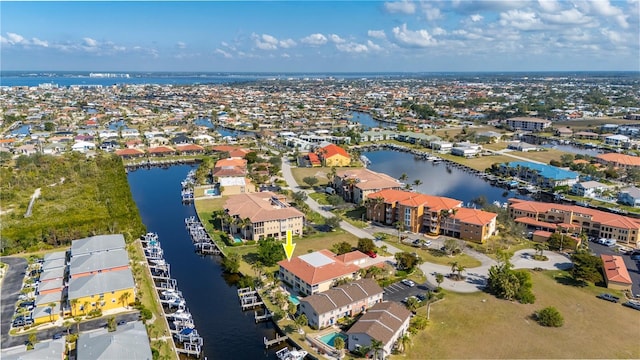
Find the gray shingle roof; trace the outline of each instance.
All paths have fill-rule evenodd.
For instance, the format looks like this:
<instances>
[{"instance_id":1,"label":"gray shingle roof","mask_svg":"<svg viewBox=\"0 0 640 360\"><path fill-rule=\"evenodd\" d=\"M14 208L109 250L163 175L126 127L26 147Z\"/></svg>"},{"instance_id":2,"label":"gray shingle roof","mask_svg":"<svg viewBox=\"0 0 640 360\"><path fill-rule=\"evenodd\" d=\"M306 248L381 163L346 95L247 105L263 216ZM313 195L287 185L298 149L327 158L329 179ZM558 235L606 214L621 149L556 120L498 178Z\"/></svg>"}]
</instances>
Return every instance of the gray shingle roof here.
<instances>
[{"instance_id":1,"label":"gray shingle roof","mask_svg":"<svg viewBox=\"0 0 640 360\"><path fill-rule=\"evenodd\" d=\"M71 257L88 253L102 251L121 249L125 249L125 242L122 234L111 234L109 235L100 235L76 240L72 242L71 251Z\"/></svg>"},{"instance_id":2,"label":"gray shingle roof","mask_svg":"<svg viewBox=\"0 0 640 360\"><path fill-rule=\"evenodd\" d=\"M412 314L403 306L395 302L382 302L374 305L363 315L358 320L347 332L347 334L355 334L364 333L386 345L392 339L394 334L400 329L402 325Z\"/></svg>"},{"instance_id":3,"label":"gray shingle roof","mask_svg":"<svg viewBox=\"0 0 640 360\"><path fill-rule=\"evenodd\" d=\"M112 332L108 332L103 329L99 331L85 333L81 333L77 342L77 351L78 359L109 360L117 359L138 360L152 360L152 355L146 330L142 322L136 321L118 327L116 331Z\"/></svg>"},{"instance_id":4,"label":"gray shingle roof","mask_svg":"<svg viewBox=\"0 0 640 360\"><path fill-rule=\"evenodd\" d=\"M123 249L116 249L118 250L104 251L88 255L72 256L70 263L70 275L74 275L82 273L114 268L129 265L129 260L127 251Z\"/></svg>"},{"instance_id":5,"label":"gray shingle roof","mask_svg":"<svg viewBox=\"0 0 640 360\"><path fill-rule=\"evenodd\" d=\"M65 339L62 338L57 340L36 343L34 349L27 351L24 345L17 347L2 350L0 357L3 360L62 360L65 349Z\"/></svg>"},{"instance_id":6,"label":"gray shingle roof","mask_svg":"<svg viewBox=\"0 0 640 360\"><path fill-rule=\"evenodd\" d=\"M366 278L344 285L336 287L321 293L312 295L304 298L300 301L307 303L319 314L323 314L333 310L367 298L383 292L382 288L377 284L375 280Z\"/></svg>"},{"instance_id":7,"label":"gray shingle roof","mask_svg":"<svg viewBox=\"0 0 640 360\"><path fill-rule=\"evenodd\" d=\"M134 287L134 282L131 270L127 268L126 270L110 271L82 277L70 279L68 290L68 296L70 300L92 295L105 293Z\"/></svg>"}]
</instances>

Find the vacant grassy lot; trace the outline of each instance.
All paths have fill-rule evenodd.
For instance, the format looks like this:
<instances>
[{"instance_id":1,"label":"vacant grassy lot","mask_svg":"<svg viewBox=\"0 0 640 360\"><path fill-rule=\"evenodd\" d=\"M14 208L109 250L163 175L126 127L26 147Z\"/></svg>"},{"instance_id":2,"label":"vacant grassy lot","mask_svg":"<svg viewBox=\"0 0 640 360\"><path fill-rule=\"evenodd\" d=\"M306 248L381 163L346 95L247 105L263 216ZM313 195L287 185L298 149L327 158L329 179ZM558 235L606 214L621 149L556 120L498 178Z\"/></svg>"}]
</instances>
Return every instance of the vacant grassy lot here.
<instances>
[{"instance_id":1,"label":"vacant grassy lot","mask_svg":"<svg viewBox=\"0 0 640 360\"><path fill-rule=\"evenodd\" d=\"M472 257L465 254L461 254L454 256L448 256L436 249L431 249L425 250L407 245L398 243L397 238L384 241L389 245L400 249L405 252L416 253L426 262L428 262L443 265L448 265L452 262L456 261L460 265L470 268L480 266L481 262Z\"/></svg>"},{"instance_id":2,"label":"vacant grassy lot","mask_svg":"<svg viewBox=\"0 0 640 360\"><path fill-rule=\"evenodd\" d=\"M304 168L297 168L295 167L291 169L294 177L299 186L308 186L304 183L303 179L310 176L314 176L320 181L314 186L325 186L328 182L327 174L332 170L326 167Z\"/></svg>"},{"instance_id":3,"label":"vacant grassy lot","mask_svg":"<svg viewBox=\"0 0 640 360\"><path fill-rule=\"evenodd\" d=\"M604 289L593 287L579 288L569 285L564 285L554 279L553 275L561 272L533 273L533 291L537 298L536 303L525 305L498 299L486 293L464 294L448 293L444 300L432 306L430 316L431 322L427 329L413 337L412 344L404 357L408 359L476 359L517 358L521 359L550 358L639 358L640 312L595 298ZM548 306L555 306L564 317L564 326L559 328L548 328L540 326L530 317L532 313ZM427 309L421 308L418 312L425 313Z\"/></svg>"},{"instance_id":4,"label":"vacant grassy lot","mask_svg":"<svg viewBox=\"0 0 640 360\"><path fill-rule=\"evenodd\" d=\"M213 212L217 210L221 210L228 197L226 196L222 196L217 198L208 198L195 200L195 205L197 212Z\"/></svg>"},{"instance_id":5,"label":"vacant grassy lot","mask_svg":"<svg viewBox=\"0 0 640 360\"><path fill-rule=\"evenodd\" d=\"M470 158L470 159L462 157L449 154L439 154L438 156L444 159L447 159L470 167L479 171L483 171L490 167L495 163L502 163L517 160L511 157L504 155L494 155L484 156L477 158Z\"/></svg>"}]
</instances>

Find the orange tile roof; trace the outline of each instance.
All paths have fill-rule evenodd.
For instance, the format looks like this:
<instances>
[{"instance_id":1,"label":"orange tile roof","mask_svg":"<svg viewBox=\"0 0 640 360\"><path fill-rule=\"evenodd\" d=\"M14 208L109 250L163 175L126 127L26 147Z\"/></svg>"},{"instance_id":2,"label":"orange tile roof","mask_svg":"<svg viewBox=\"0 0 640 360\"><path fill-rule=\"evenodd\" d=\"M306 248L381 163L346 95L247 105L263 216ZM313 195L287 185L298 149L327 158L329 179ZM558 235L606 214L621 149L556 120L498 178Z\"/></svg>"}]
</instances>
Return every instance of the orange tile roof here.
<instances>
[{"instance_id":1,"label":"orange tile roof","mask_svg":"<svg viewBox=\"0 0 640 360\"><path fill-rule=\"evenodd\" d=\"M115 154L119 156L126 156L143 155L144 153L144 151L139 149L131 148L127 148L125 149L120 149L115 151Z\"/></svg>"},{"instance_id":2,"label":"orange tile roof","mask_svg":"<svg viewBox=\"0 0 640 360\"><path fill-rule=\"evenodd\" d=\"M304 214L295 208L290 206L282 206L272 203L271 199L278 196L272 192L260 192L258 193L250 193L231 195L224 204L224 207L231 216L237 216L243 219L248 218L254 223L268 221L281 220L293 218L304 217Z\"/></svg>"},{"instance_id":3,"label":"orange tile roof","mask_svg":"<svg viewBox=\"0 0 640 360\"><path fill-rule=\"evenodd\" d=\"M357 180L356 187L362 190L372 190L392 188L399 188L401 185L399 181L386 174L375 172L364 168L362 169L350 169L337 171L336 175L343 179L347 179L352 178Z\"/></svg>"},{"instance_id":4,"label":"orange tile roof","mask_svg":"<svg viewBox=\"0 0 640 360\"><path fill-rule=\"evenodd\" d=\"M316 252L334 261L321 266L315 267L309 263L300 258L300 256L292 258L291 261L283 260L279 262L279 266L287 270L309 285L316 285L330 280L340 278L354 273L361 269L357 266L352 264L345 264L337 258L335 254L328 250L324 249Z\"/></svg>"},{"instance_id":5,"label":"orange tile roof","mask_svg":"<svg viewBox=\"0 0 640 360\"><path fill-rule=\"evenodd\" d=\"M602 254L601 257L603 264L604 271L608 281L613 281L618 283L633 284L629 274L626 266L622 257L613 255L606 255Z\"/></svg>"},{"instance_id":6,"label":"orange tile roof","mask_svg":"<svg viewBox=\"0 0 640 360\"><path fill-rule=\"evenodd\" d=\"M336 259L338 259L344 263L352 263L359 260L368 258L368 255L365 254L357 250L340 255L336 255Z\"/></svg>"},{"instance_id":7,"label":"orange tile roof","mask_svg":"<svg viewBox=\"0 0 640 360\"><path fill-rule=\"evenodd\" d=\"M465 223L483 226L488 224L492 222L497 216L497 214L481 210L466 208L459 208L452 217Z\"/></svg>"},{"instance_id":8,"label":"orange tile roof","mask_svg":"<svg viewBox=\"0 0 640 360\"><path fill-rule=\"evenodd\" d=\"M640 220L620 215L574 205L567 205L521 200L511 201L515 199L509 199L510 204L509 207L518 210L540 213L546 213L552 210L558 210L566 212L573 212L591 216L591 220L601 224L620 228L633 229L640 229Z\"/></svg>"},{"instance_id":9,"label":"orange tile roof","mask_svg":"<svg viewBox=\"0 0 640 360\"><path fill-rule=\"evenodd\" d=\"M608 153L604 154L600 154L595 157L604 161L622 165L629 166L640 166L640 157L627 155L623 154L613 153Z\"/></svg>"},{"instance_id":10,"label":"orange tile roof","mask_svg":"<svg viewBox=\"0 0 640 360\"><path fill-rule=\"evenodd\" d=\"M310 152L309 154L308 152L309 161L313 164L321 164L321 162L317 154Z\"/></svg>"},{"instance_id":11,"label":"orange tile roof","mask_svg":"<svg viewBox=\"0 0 640 360\"><path fill-rule=\"evenodd\" d=\"M177 145L176 147L178 151L183 151L181 152L188 151L204 151L204 149L202 146L195 144L185 144L183 145Z\"/></svg>"},{"instance_id":12,"label":"orange tile roof","mask_svg":"<svg viewBox=\"0 0 640 360\"><path fill-rule=\"evenodd\" d=\"M403 206L416 207L423 206L431 211L447 210L460 207L462 205L461 201L454 199L424 194L403 190L386 189L368 195L368 199L374 199L380 197L384 198L386 203L392 203L397 202Z\"/></svg>"},{"instance_id":13,"label":"orange tile roof","mask_svg":"<svg viewBox=\"0 0 640 360\"><path fill-rule=\"evenodd\" d=\"M216 162L214 166L215 168L228 167L246 167L247 163L247 160L240 158L235 157L233 158L221 159Z\"/></svg>"},{"instance_id":14,"label":"orange tile roof","mask_svg":"<svg viewBox=\"0 0 640 360\"><path fill-rule=\"evenodd\" d=\"M320 149L324 152L324 158L330 158L337 155L340 155L344 157L350 158L350 157L346 150L334 144L330 144Z\"/></svg>"},{"instance_id":15,"label":"orange tile roof","mask_svg":"<svg viewBox=\"0 0 640 360\"><path fill-rule=\"evenodd\" d=\"M167 146L160 146L156 147L153 147L148 149L148 152L151 153L164 153L175 152L175 149L172 148Z\"/></svg>"}]
</instances>

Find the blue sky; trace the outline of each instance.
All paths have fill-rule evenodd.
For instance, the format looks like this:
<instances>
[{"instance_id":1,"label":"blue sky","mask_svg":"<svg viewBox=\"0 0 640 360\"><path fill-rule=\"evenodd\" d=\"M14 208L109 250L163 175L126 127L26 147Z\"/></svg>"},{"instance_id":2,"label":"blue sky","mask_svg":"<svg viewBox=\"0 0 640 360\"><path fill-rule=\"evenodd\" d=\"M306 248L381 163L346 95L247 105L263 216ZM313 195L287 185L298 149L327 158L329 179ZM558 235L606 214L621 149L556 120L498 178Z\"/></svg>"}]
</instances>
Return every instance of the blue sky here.
<instances>
[{"instance_id":1,"label":"blue sky","mask_svg":"<svg viewBox=\"0 0 640 360\"><path fill-rule=\"evenodd\" d=\"M534 0L499 0L485 1L465 0L427 1L316 1L124 2L0 2L0 57L2 70L160 71L303 72L349 72L516 71L539 71L640 70L640 0Z\"/></svg>"}]
</instances>

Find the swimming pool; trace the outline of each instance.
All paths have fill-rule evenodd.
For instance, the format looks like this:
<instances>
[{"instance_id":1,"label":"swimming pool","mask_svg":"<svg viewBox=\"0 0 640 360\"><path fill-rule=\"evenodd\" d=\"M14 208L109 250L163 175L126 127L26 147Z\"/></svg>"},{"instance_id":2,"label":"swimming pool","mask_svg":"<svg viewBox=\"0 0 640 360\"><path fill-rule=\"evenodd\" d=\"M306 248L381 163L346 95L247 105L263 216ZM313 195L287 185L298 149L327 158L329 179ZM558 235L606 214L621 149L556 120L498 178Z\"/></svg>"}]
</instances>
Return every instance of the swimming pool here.
<instances>
[{"instance_id":1,"label":"swimming pool","mask_svg":"<svg viewBox=\"0 0 640 360\"><path fill-rule=\"evenodd\" d=\"M207 189L204 191L205 195L210 196L215 196L219 195L217 189L213 188L214 189Z\"/></svg>"},{"instance_id":2,"label":"swimming pool","mask_svg":"<svg viewBox=\"0 0 640 360\"><path fill-rule=\"evenodd\" d=\"M236 243L242 243L242 240L240 238L236 237L234 239L235 244Z\"/></svg>"},{"instance_id":3,"label":"swimming pool","mask_svg":"<svg viewBox=\"0 0 640 360\"><path fill-rule=\"evenodd\" d=\"M300 303L300 302L297 296L293 295L289 295L288 298L294 305L299 305Z\"/></svg>"},{"instance_id":4,"label":"swimming pool","mask_svg":"<svg viewBox=\"0 0 640 360\"><path fill-rule=\"evenodd\" d=\"M319 340L328 345L332 347L334 347L334 345L335 339L339 337L343 339L346 344L347 338L347 336L339 332L333 332L328 334L327 334L318 338Z\"/></svg>"}]
</instances>

